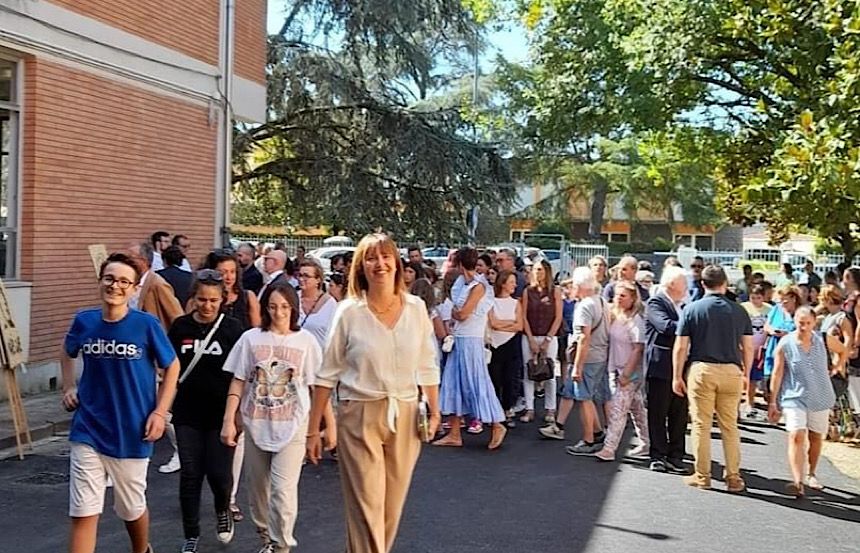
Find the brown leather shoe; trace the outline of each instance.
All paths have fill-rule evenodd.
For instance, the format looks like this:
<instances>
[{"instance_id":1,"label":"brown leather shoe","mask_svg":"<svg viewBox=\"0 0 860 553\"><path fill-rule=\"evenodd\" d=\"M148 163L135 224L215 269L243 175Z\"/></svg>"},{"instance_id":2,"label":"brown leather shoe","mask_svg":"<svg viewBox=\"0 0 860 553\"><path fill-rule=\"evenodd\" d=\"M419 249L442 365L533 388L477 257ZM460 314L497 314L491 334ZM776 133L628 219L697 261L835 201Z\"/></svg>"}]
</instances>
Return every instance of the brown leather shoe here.
<instances>
[{"instance_id":1,"label":"brown leather shoe","mask_svg":"<svg viewBox=\"0 0 860 553\"><path fill-rule=\"evenodd\" d=\"M726 477L727 491L731 493L739 493L743 492L746 488L744 480L738 475L732 475Z\"/></svg>"},{"instance_id":2,"label":"brown leather shoe","mask_svg":"<svg viewBox=\"0 0 860 553\"><path fill-rule=\"evenodd\" d=\"M707 490L711 489L711 477L702 475L696 473L682 478L685 485L686 485L700 489Z\"/></svg>"}]
</instances>

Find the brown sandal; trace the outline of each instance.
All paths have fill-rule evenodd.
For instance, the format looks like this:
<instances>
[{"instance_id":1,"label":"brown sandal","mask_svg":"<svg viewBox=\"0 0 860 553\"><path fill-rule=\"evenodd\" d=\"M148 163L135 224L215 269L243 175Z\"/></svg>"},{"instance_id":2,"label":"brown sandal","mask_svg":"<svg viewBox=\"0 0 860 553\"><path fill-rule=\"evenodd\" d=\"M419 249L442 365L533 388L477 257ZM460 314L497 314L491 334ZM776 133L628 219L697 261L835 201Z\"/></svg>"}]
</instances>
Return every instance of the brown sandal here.
<instances>
[{"instance_id":1,"label":"brown sandal","mask_svg":"<svg viewBox=\"0 0 860 553\"><path fill-rule=\"evenodd\" d=\"M488 446L488 450L495 450L501 447L503 441L508 431L504 425L498 424L493 424L493 431L491 440Z\"/></svg>"}]
</instances>

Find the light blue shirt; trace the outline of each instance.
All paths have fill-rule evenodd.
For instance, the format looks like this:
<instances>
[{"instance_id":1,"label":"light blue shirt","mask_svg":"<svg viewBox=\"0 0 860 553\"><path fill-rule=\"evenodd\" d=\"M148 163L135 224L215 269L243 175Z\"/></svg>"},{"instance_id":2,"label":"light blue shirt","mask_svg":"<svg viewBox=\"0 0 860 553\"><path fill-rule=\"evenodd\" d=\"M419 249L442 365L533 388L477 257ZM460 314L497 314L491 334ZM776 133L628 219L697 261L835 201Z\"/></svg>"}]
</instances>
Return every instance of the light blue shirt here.
<instances>
[{"instance_id":1,"label":"light blue shirt","mask_svg":"<svg viewBox=\"0 0 860 553\"><path fill-rule=\"evenodd\" d=\"M814 412L832 409L836 399L829 376L828 365L828 356L824 342L821 337L816 334L812 334L812 342L809 351L805 351L801 346L796 333L791 333L783 339L782 349L785 359L784 374L779 396L779 401L782 408L796 408Z\"/></svg>"}]
</instances>

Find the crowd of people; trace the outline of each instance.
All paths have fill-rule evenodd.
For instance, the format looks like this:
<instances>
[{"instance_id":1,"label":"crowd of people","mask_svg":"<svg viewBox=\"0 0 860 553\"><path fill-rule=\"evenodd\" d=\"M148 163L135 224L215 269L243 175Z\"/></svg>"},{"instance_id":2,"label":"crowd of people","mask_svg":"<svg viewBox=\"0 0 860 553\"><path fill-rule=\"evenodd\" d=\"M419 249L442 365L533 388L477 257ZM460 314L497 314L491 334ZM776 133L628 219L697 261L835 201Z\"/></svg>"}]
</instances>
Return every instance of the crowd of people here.
<instances>
[{"instance_id":1,"label":"crowd of people","mask_svg":"<svg viewBox=\"0 0 860 553\"><path fill-rule=\"evenodd\" d=\"M345 509L348 553L382 553L392 549L422 440L439 447L463 447L466 434L488 434L487 450L498 451L513 428L557 441L576 434L580 439L564 448L570 454L610 462L618 456L629 417L638 442L626 455L646 457L652 471L683 474L688 486L711 488L710 427L715 414L725 450L725 485L729 492L743 492L738 420L783 421L789 433L790 494L822 486L815 471L834 405L849 393L849 373L858 365L860 268L846 267L840 285L815 281L810 270L802 286L788 280L776 289L750 269L731 287L723 269L695 257L686 270L675 257L667 259L658 276L649 264L626 255L613 268L599 255L559 283L546 259L521 260L513 250L479 252L470 246L453 252L439 270L424 260L419 247L408 247L404 259L392 238L379 233L363 238L353 253L332 258L330 275L300 248L291 257L282 244L264 252L249 244L211 251L192 269L188 237L159 232L108 257L98 272L101 307L77 313L63 347L63 404L75 413L70 434L70 552L92 553L107 486L114 486L114 511L125 521L134 553L150 552L145 474L155 441L166 435L175 453L159 472L178 472L184 553L197 552L201 539L201 493L206 480L214 498L216 539L226 545L245 516L237 497L239 481L247 482L249 517L261 539L260 553L285 552L294 548L300 473L305 462L319 463L326 455L338 463ZM692 423L693 467L685 463L687 417ZM579 428L573 433L568 419L578 402ZM84 370L76 384L73 358L81 356Z\"/></svg>"}]
</instances>

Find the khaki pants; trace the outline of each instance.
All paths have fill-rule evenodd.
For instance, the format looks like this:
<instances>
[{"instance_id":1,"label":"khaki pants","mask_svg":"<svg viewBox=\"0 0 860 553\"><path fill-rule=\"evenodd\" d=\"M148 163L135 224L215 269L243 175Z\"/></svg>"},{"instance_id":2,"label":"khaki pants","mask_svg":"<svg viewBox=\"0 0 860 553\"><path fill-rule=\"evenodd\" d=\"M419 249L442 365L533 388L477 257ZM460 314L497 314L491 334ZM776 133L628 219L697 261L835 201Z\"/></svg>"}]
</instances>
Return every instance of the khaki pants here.
<instances>
[{"instance_id":1,"label":"khaki pants","mask_svg":"<svg viewBox=\"0 0 860 553\"><path fill-rule=\"evenodd\" d=\"M392 549L414 469L422 446L417 432L417 402L400 402L395 434L387 427L387 400L369 401L353 401L341 400L338 409L338 442L339 464L346 514L347 538L347 553L387 553Z\"/></svg>"},{"instance_id":2,"label":"khaki pants","mask_svg":"<svg viewBox=\"0 0 860 553\"><path fill-rule=\"evenodd\" d=\"M251 518L259 534L264 538L278 544L276 551L287 551L297 545L293 532L298 512L298 485L306 449L306 438L307 428L306 422L299 426L293 439L276 453L260 450L249 435L245 441L245 467L248 477L248 491Z\"/></svg>"},{"instance_id":3,"label":"khaki pants","mask_svg":"<svg viewBox=\"0 0 860 553\"><path fill-rule=\"evenodd\" d=\"M721 433L725 458L725 476L738 476L740 468L740 436L737 424L738 408L743 390L743 374L737 365L696 362L691 365L687 381L689 408L692 421L692 443L695 460L695 471L698 476L711 477L711 468L710 433L715 412Z\"/></svg>"}]
</instances>

